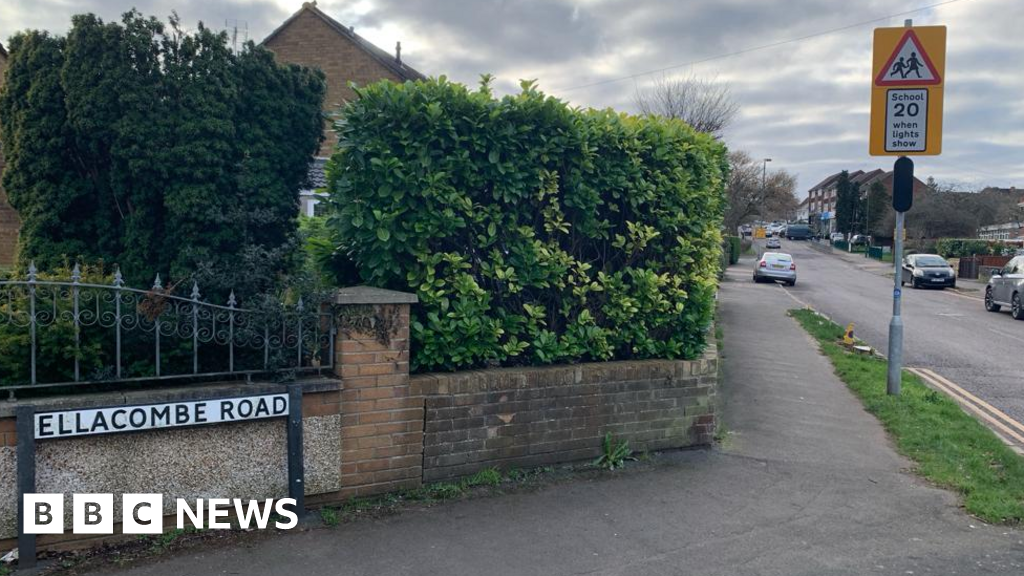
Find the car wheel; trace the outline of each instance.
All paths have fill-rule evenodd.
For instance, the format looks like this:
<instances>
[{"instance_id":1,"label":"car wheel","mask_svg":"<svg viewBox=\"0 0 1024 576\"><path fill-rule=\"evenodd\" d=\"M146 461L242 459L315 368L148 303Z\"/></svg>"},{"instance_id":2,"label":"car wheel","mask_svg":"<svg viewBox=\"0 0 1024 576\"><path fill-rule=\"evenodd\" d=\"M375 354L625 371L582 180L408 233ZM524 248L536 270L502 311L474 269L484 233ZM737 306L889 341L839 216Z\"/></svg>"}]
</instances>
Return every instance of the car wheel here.
<instances>
[{"instance_id":1,"label":"car wheel","mask_svg":"<svg viewBox=\"0 0 1024 576\"><path fill-rule=\"evenodd\" d=\"M1019 293L1015 293L1011 301L1011 314L1014 319L1020 320L1024 320L1024 306L1022 306L1021 297Z\"/></svg>"},{"instance_id":2,"label":"car wheel","mask_svg":"<svg viewBox=\"0 0 1024 576\"><path fill-rule=\"evenodd\" d=\"M919 289L920 287L920 285L917 279L912 279L911 284L913 289Z\"/></svg>"},{"instance_id":3,"label":"car wheel","mask_svg":"<svg viewBox=\"0 0 1024 576\"><path fill-rule=\"evenodd\" d=\"M902 277L900 283L901 287L905 287L906 282L905 281Z\"/></svg>"},{"instance_id":4,"label":"car wheel","mask_svg":"<svg viewBox=\"0 0 1024 576\"><path fill-rule=\"evenodd\" d=\"M1001 307L997 304L995 304L991 288L989 286L986 290L984 302L985 304L985 309L990 312L999 312Z\"/></svg>"},{"instance_id":5,"label":"car wheel","mask_svg":"<svg viewBox=\"0 0 1024 576\"><path fill-rule=\"evenodd\" d=\"M792 287L795 286L796 282L797 281L793 280L787 282L788 286Z\"/></svg>"}]
</instances>

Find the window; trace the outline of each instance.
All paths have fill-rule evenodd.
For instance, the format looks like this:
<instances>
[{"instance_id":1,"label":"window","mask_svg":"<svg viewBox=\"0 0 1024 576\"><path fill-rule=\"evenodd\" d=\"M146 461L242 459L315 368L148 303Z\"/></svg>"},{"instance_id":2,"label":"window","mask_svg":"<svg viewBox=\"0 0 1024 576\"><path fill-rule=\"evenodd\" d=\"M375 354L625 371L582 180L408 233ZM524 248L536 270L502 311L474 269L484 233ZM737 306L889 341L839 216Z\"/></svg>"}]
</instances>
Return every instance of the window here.
<instances>
[{"instance_id":1,"label":"window","mask_svg":"<svg viewBox=\"0 0 1024 576\"><path fill-rule=\"evenodd\" d=\"M1006 276L1005 275L1021 273L1022 268L1024 268L1024 258L1020 257L1016 257L1006 264L1003 269L1002 275Z\"/></svg>"}]
</instances>

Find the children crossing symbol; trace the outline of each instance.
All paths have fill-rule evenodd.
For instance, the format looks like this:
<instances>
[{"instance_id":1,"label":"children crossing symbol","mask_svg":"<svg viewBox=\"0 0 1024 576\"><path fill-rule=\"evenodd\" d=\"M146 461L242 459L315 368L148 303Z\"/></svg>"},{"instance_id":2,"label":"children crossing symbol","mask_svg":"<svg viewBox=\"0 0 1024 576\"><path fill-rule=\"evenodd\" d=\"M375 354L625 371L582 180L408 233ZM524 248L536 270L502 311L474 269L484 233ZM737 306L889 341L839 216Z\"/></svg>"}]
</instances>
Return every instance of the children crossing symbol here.
<instances>
[{"instance_id":1,"label":"children crossing symbol","mask_svg":"<svg viewBox=\"0 0 1024 576\"><path fill-rule=\"evenodd\" d=\"M900 41L875 80L875 84L879 86L904 86L933 85L941 83L940 75L932 62L913 29L908 29Z\"/></svg>"}]
</instances>

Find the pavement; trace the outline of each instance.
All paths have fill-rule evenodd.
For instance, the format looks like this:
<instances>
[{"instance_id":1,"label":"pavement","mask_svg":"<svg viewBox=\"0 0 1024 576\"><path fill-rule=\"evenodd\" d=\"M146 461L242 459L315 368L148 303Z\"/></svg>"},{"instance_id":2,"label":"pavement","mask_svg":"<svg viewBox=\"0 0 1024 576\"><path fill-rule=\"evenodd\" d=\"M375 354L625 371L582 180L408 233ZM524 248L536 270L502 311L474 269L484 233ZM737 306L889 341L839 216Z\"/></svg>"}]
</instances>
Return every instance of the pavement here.
<instances>
[{"instance_id":1,"label":"pavement","mask_svg":"<svg viewBox=\"0 0 1024 576\"><path fill-rule=\"evenodd\" d=\"M938 289L914 289L907 285L902 291L902 317L904 325L904 365L933 371L998 409L1019 423L1024 423L1024 363L1020 362L1024 340L1024 322L1014 320L1007 312L993 313L985 311L983 304L983 284L958 279L958 286L975 289L965 293ZM783 241L781 251L792 253L797 264L799 280L796 287L784 289L795 298L828 315L843 326L853 321L856 335L883 353L887 352L888 328L892 313L893 283L891 265L837 251L827 254L812 248L809 242Z\"/></svg>"},{"instance_id":2,"label":"pavement","mask_svg":"<svg viewBox=\"0 0 1024 576\"><path fill-rule=\"evenodd\" d=\"M815 344L785 312L796 304L782 286L750 283L750 260L730 269L720 294L725 341L721 415L730 433L720 448L663 453L649 466L551 485L535 491L460 501L377 520L359 520L336 527L261 538L251 547L191 551L167 560L112 573L137 576L238 574L247 575L535 575L711 575L1024 574L1024 533L1010 528L987 526L961 512L954 494L928 486L907 471L911 464L896 454L880 426L834 375L829 361L818 353Z\"/></svg>"}]
</instances>

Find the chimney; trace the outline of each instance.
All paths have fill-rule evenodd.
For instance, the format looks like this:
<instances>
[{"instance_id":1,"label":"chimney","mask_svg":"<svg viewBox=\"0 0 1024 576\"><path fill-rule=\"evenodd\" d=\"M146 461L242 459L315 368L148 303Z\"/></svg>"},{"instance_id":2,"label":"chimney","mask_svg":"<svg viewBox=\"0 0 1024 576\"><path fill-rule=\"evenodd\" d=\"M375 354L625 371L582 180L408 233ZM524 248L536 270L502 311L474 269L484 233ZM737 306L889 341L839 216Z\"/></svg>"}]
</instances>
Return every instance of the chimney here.
<instances>
[{"instance_id":1,"label":"chimney","mask_svg":"<svg viewBox=\"0 0 1024 576\"><path fill-rule=\"evenodd\" d=\"M396 52L395 57L396 61L400 66L401 64L401 45L400 41L396 43Z\"/></svg>"}]
</instances>

